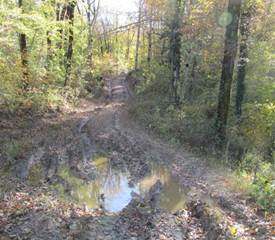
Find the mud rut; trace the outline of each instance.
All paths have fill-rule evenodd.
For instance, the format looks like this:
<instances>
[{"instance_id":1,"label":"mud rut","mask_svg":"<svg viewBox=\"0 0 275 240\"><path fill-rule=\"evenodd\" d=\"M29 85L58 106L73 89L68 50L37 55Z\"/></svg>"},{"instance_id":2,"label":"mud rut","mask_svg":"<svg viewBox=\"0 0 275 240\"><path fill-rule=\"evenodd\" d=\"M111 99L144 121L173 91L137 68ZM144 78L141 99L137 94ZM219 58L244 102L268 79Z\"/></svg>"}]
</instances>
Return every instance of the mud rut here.
<instances>
[{"instance_id":1,"label":"mud rut","mask_svg":"<svg viewBox=\"0 0 275 240\"><path fill-rule=\"evenodd\" d=\"M113 228L117 234L113 235L114 239L221 239L272 239L268 223L254 211L245 201L240 199L238 195L223 189L219 182L223 174L211 170L206 163L187 153L176 150L167 145L152 138L135 126L127 116L127 101L132 95L123 74L115 78L105 78L105 85L106 98L109 104L98 111L96 115L85 120L80 129L84 145L84 158L90 158L93 154L104 153L110 154L113 166L127 168L131 175L130 181L134 182L143 177L150 171L150 161L166 165L180 182L187 192L186 200L187 204L186 209L173 213L169 213L157 208L149 207L151 200L149 196L145 199L134 198L130 204L118 215Z\"/></svg>"},{"instance_id":2,"label":"mud rut","mask_svg":"<svg viewBox=\"0 0 275 240\"><path fill-rule=\"evenodd\" d=\"M73 116L73 121L66 119L66 127L56 132L56 139L41 136L43 143L43 147L35 146L36 151L26 162L22 161L18 167L20 178L28 175L29 166L36 162L42 162L46 169L45 176L49 184L61 183L70 191L70 185L56 174L63 163L69 164L72 173L79 178L90 181L97 177L97 169L88 163L96 156L101 155L109 156L111 167L130 173L129 184L135 183L146 176L151 170L151 163L164 165L178 181L186 193L186 208L172 213L161 209L158 204L158 200L161 189L154 184L145 196L134 196L132 200L120 213L109 213L103 209L89 210L73 209L69 216L53 212L45 207L38 206L39 211L28 210L22 215L12 215L6 219L0 214L0 239L48 239L113 240L156 240L207 239L211 240L220 239L272 239L271 221L268 222L256 212L254 205L241 198L237 193L232 193L224 187L224 178L222 170L215 170L209 167L206 161L184 151L175 148L149 135L134 122L128 115L128 102L132 95L124 74L114 77L105 78L105 99L97 104L86 102L82 109ZM7 206L12 196L6 200L0 201L0 205ZM85 212L84 216L76 215L77 211ZM32 141L39 143L39 138ZM56 208L56 212L63 210ZM10 224L1 226L5 222ZM3 238L1 234L9 238Z\"/></svg>"}]
</instances>

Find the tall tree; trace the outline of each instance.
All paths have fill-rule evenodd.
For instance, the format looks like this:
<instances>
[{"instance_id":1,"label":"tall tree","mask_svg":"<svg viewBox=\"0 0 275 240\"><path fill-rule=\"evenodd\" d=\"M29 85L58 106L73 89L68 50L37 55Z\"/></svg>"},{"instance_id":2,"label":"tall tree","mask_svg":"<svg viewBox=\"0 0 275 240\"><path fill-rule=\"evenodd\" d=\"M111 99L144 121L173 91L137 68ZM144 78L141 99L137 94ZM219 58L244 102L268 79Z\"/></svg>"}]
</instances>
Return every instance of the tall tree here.
<instances>
[{"instance_id":1,"label":"tall tree","mask_svg":"<svg viewBox=\"0 0 275 240\"><path fill-rule=\"evenodd\" d=\"M153 45L152 47L153 42L152 38L153 28L153 6L152 2L149 6L149 12L148 17L149 22L148 37L148 49L147 58L147 62L150 68L151 61L152 59L152 49Z\"/></svg>"},{"instance_id":2,"label":"tall tree","mask_svg":"<svg viewBox=\"0 0 275 240\"><path fill-rule=\"evenodd\" d=\"M70 76L72 62L73 50L74 32L73 28L74 18L74 12L76 4L76 1L74 0L70 2L69 2L67 6L67 10L66 12L70 27L69 28L68 47L66 52L65 73L65 79L64 86L66 86L69 78Z\"/></svg>"},{"instance_id":3,"label":"tall tree","mask_svg":"<svg viewBox=\"0 0 275 240\"><path fill-rule=\"evenodd\" d=\"M182 81L183 86L182 89L182 96L186 101L191 102L193 97L193 92L195 85L195 77L197 69L197 60L195 52L191 49L188 50L188 55L187 60L184 67L184 81Z\"/></svg>"},{"instance_id":4,"label":"tall tree","mask_svg":"<svg viewBox=\"0 0 275 240\"><path fill-rule=\"evenodd\" d=\"M22 79L23 85L23 89L26 90L28 89L29 85L29 79L28 62L28 54L27 43L27 39L26 34L21 32L20 34L19 32L19 41L21 57L21 61L23 76L23 81ZM18 3L18 7L22 9L22 12L24 12L23 9L23 0L19 0Z\"/></svg>"},{"instance_id":5,"label":"tall tree","mask_svg":"<svg viewBox=\"0 0 275 240\"><path fill-rule=\"evenodd\" d=\"M138 15L137 32L136 46L135 55L135 70L139 69L138 68L139 60L139 54L140 42L141 26L142 9L142 6L143 0L139 0L139 10Z\"/></svg>"},{"instance_id":6,"label":"tall tree","mask_svg":"<svg viewBox=\"0 0 275 240\"><path fill-rule=\"evenodd\" d=\"M65 4L57 3L56 8L56 21L59 22L64 21L66 14L67 6ZM60 49L62 49L63 45L63 28L61 27L58 29L60 40L57 44L57 47Z\"/></svg>"},{"instance_id":7,"label":"tall tree","mask_svg":"<svg viewBox=\"0 0 275 240\"><path fill-rule=\"evenodd\" d=\"M50 66L52 58L52 47L51 32L49 31L48 30L46 34L47 36L47 60L46 69L49 70L50 68Z\"/></svg>"},{"instance_id":8,"label":"tall tree","mask_svg":"<svg viewBox=\"0 0 275 240\"><path fill-rule=\"evenodd\" d=\"M250 33L250 25L255 9L254 4L251 4L251 5L243 9L243 11L241 15L240 24L240 33L241 41L240 39L239 59L238 66L237 81L236 98L236 102L235 109L238 120L240 120L242 113L242 105L244 97L245 91L245 87L246 69L248 61L248 40Z\"/></svg>"},{"instance_id":9,"label":"tall tree","mask_svg":"<svg viewBox=\"0 0 275 240\"><path fill-rule=\"evenodd\" d=\"M49 28L46 32L47 42L47 56L45 68L47 69L48 73L49 73L51 62L53 58L52 38L52 33L50 29ZM55 7L56 2L55 0L51 0L47 1L43 0L43 2L46 6L48 3L48 9L47 7L45 11L44 9L44 15L47 20L50 16L51 18L51 12L49 15L49 8L54 9Z\"/></svg>"},{"instance_id":10,"label":"tall tree","mask_svg":"<svg viewBox=\"0 0 275 240\"><path fill-rule=\"evenodd\" d=\"M178 105L180 100L179 98L178 89L178 85L180 81L181 58L181 40L182 36L181 31L182 23L182 19L181 15L182 11L182 0L175 0L174 9L174 15L171 22L170 44L169 55L170 59L171 77L171 87L172 91L173 101L176 105Z\"/></svg>"},{"instance_id":11,"label":"tall tree","mask_svg":"<svg viewBox=\"0 0 275 240\"><path fill-rule=\"evenodd\" d=\"M232 21L227 25L226 30L225 37L224 52L224 56L222 66L222 73L220 83L217 112L216 127L217 135L220 145L223 146L225 142L226 136L226 130L230 103L231 93L231 88L233 76L235 59L236 57L238 42L238 32L240 15L241 7L241 0L229 0L228 7L228 19Z\"/></svg>"},{"instance_id":12,"label":"tall tree","mask_svg":"<svg viewBox=\"0 0 275 240\"><path fill-rule=\"evenodd\" d=\"M88 52L87 57L87 61L89 66L92 66L93 59L92 47L93 49L93 34L92 36L94 25L96 21L98 14L100 2L100 0L96 1L97 0L87 0L87 7L86 12L88 24L88 39L87 50Z\"/></svg>"}]
</instances>

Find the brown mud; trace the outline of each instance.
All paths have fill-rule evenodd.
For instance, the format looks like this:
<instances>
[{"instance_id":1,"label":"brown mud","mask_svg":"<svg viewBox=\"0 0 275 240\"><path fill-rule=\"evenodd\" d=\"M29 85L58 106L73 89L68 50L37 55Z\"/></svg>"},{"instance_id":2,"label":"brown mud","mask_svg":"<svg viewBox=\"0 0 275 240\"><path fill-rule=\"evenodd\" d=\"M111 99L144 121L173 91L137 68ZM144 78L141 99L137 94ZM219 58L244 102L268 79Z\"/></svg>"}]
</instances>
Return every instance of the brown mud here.
<instances>
[{"instance_id":1,"label":"brown mud","mask_svg":"<svg viewBox=\"0 0 275 240\"><path fill-rule=\"evenodd\" d=\"M1 139L0 160L1 171L0 184L0 239L128 239L132 240L155 239L178 239L272 239L272 228L270 220L258 215L256 206L249 202L238 193L233 192L226 188L226 172L222 169L214 169L208 165L206 160L198 157L182 149L178 149L146 133L127 113L132 94L124 74L105 79L105 96L97 101L82 100L76 110L59 113L51 113L41 116L27 115L12 119L2 115L0 135Z\"/></svg>"}]
</instances>

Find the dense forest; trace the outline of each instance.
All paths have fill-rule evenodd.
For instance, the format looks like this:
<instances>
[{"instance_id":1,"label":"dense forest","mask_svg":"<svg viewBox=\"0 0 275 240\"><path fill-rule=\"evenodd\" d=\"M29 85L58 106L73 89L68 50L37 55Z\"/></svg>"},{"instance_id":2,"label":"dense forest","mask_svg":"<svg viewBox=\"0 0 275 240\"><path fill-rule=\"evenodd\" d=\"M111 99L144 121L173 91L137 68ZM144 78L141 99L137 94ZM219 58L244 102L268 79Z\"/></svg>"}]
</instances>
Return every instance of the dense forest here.
<instances>
[{"instance_id":1,"label":"dense forest","mask_svg":"<svg viewBox=\"0 0 275 240\"><path fill-rule=\"evenodd\" d=\"M99 0L0 0L0 174L0 239L33 239L220 239L222 233L225 239L272 239L270 226L267 222L274 216L275 204L275 6L274 0L142 0L134 1L135 8L125 12L109 8ZM154 204L158 194L165 198L167 184L159 175L155 176L155 171L166 179L178 171L179 178L184 180L185 173L193 177L192 181L188 178L188 196L200 196L197 202L186 203L189 220L184 219L184 214L177 209L178 222L169 228L165 225L172 216L160 217ZM104 192L107 180L123 182L121 175L111 176L110 169L104 182L105 170L95 164L116 169L127 165L128 178L132 200L115 220L103 211L108 210L108 194ZM43 205L43 211L49 207L49 203L54 210L50 213L52 217L47 230L41 232L23 221L28 208L30 221L41 221L28 206ZM205 195L223 205L231 206L216 217L203 208ZM161 238L161 231L175 232L179 226L187 229L184 236L176 237L168 234ZM103 212L88 212L87 206L95 209L87 192L91 195L97 193L97 205ZM103 236L107 230L96 222L96 218L111 225L115 222L111 232ZM156 162L169 166L169 176L164 169L149 167L156 157ZM87 223L103 232L88 236ZM268 227L251 227L250 220L255 218ZM148 171L153 174L146 184L142 180ZM205 221L215 222L218 227L213 228L205 225ZM64 216L66 211L76 215L75 220ZM130 228L138 222L144 232ZM146 208L149 200L150 216L139 208ZM77 200L73 199L75 188L79 189ZM226 187L217 189L221 178ZM254 218L246 209L254 209L256 213ZM241 218L241 224L234 225L235 218ZM196 157L186 156L176 151L182 151ZM113 192L121 191L110 183ZM191 161L190 166L184 167L186 159ZM193 181L196 194L191 195ZM155 223L156 219L163 219L161 224ZM65 237L64 232L70 232L70 238ZM244 198L245 204L243 208L239 207ZM227 227L217 230L223 223ZM79 206L88 205L81 211ZM123 6L125 1L116 1ZM162 181L153 182L156 177ZM225 197L220 195L224 192L228 193ZM93 164L86 163L92 158ZM202 173L198 176L194 169ZM63 212L56 214L61 207ZM55 199L61 193L62 197Z\"/></svg>"}]
</instances>

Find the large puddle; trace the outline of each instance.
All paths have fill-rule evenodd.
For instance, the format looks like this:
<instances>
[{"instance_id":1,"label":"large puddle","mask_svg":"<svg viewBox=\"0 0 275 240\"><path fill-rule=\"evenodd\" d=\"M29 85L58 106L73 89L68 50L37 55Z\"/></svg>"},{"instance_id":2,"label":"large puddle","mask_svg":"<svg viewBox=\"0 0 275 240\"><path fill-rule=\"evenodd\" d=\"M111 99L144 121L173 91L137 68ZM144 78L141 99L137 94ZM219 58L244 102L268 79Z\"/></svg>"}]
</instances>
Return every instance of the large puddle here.
<instances>
[{"instance_id":1,"label":"large puddle","mask_svg":"<svg viewBox=\"0 0 275 240\"><path fill-rule=\"evenodd\" d=\"M132 198L132 191L143 196L155 184L158 179L163 183L163 187L161 194L160 207L171 212L181 209L185 207L185 196L184 191L180 186L177 180L171 176L169 170L160 165L152 164L152 172L149 174L134 185L128 184L129 180L129 173L113 168L107 158L103 157L98 157L93 162L93 164L96 168L97 176L95 180L88 183L74 176L70 171L68 167L64 166L58 172L59 176L68 182L70 186L70 190L67 192L62 184L54 185L60 195L70 201L73 201L79 204L87 206L89 208L97 208L103 205L106 210L113 212L118 212L128 205Z\"/></svg>"}]
</instances>

